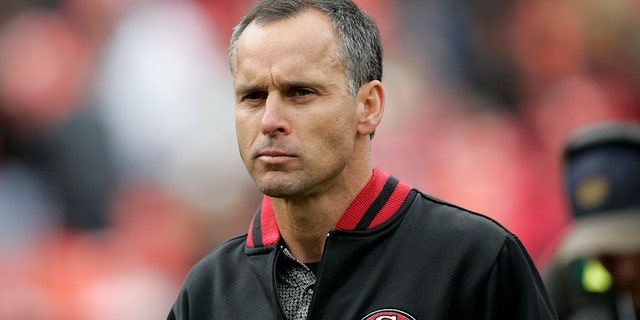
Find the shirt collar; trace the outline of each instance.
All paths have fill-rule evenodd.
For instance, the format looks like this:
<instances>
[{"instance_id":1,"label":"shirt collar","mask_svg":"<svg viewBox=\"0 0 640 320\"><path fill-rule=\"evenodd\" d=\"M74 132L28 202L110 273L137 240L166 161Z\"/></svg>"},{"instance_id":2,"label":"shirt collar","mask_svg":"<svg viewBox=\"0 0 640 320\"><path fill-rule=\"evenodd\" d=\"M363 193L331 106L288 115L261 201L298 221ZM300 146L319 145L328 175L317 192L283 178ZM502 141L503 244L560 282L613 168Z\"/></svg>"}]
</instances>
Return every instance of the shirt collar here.
<instances>
[{"instance_id":1,"label":"shirt collar","mask_svg":"<svg viewBox=\"0 0 640 320\"><path fill-rule=\"evenodd\" d=\"M381 170L375 167L371 179L356 197L337 224L335 230L366 230L374 228L389 220L403 204L412 188ZM270 197L265 195L261 205L253 219L248 233L247 246L251 248L264 247L279 243L281 238Z\"/></svg>"}]
</instances>

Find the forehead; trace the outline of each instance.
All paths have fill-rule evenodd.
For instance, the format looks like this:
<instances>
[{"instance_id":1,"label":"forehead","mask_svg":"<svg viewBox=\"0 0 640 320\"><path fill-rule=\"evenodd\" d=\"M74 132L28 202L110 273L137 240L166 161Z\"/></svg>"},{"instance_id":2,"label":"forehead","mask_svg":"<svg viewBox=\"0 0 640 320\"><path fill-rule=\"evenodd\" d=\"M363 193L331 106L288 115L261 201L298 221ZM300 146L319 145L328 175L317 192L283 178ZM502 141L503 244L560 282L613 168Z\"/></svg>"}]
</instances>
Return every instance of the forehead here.
<instances>
[{"instance_id":1,"label":"forehead","mask_svg":"<svg viewBox=\"0 0 640 320\"><path fill-rule=\"evenodd\" d=\"M297 58L308 60L320 58L329 58L337 60L340 46L339 38L335 32L331 18L322 11L315 9L309 9L286 18L264 23L253 22L248 25L238 40L234 62L236 66L250 59L260 58L261 59L274 58L280 61L287 59L293 59Z\"/></svg>"}]
</instances>

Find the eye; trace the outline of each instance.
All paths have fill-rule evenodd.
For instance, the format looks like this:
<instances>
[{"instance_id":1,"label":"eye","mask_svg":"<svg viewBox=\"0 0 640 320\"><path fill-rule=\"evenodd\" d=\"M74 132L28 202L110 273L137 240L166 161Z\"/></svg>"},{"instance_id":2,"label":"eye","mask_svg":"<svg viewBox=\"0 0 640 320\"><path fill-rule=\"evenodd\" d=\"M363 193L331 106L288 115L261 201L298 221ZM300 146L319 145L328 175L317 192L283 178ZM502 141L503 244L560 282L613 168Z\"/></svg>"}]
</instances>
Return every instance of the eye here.
<instances>
[{"instance_id":1,"label":"eye","mask_svg":"<svg viewBox=\"0 0 640 320\"><path fill-rule=\"evenodd\" d=\"M303 97L314 93L313 91L305 88L295 88L297 89L293 90L293 96L298 97Z\"/></svg>"},{"instance_id":2,"label":"eye","mask_svg":"<svg viewBox=\"0 0 640 320\"><path fill-rule=\"evenodd\" d=\"M262 100L266 99L267 95L265 92L259 91L255 91L257 92L253 92L249 93L243 97L243 100Z\"/></svg>"}]
</instances>

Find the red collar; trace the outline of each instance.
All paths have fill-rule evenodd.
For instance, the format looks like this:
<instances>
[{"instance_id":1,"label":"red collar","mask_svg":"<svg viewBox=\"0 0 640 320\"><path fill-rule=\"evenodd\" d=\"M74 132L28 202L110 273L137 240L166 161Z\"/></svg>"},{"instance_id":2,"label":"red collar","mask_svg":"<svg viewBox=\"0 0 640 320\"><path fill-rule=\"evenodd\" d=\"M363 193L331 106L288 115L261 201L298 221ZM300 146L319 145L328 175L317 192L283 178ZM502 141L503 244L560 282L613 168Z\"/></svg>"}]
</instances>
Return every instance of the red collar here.
<instances>
[{"instance_id":1,"label":"red collar","mask_svg":"<svg viewBox=\"0 0 640 320\"><path fill-rule=\"evenodd\" d=\"M366 230L374 228L389 220L398 210L404 202L412 188L379 169L375 168L371 179L351 204L338 223L335 230ZM252 248L269 246L280 242L280 234L270 197L264 196L262 204L252 222L248 233L247 246Z\"/></svg>"}]
</instances>

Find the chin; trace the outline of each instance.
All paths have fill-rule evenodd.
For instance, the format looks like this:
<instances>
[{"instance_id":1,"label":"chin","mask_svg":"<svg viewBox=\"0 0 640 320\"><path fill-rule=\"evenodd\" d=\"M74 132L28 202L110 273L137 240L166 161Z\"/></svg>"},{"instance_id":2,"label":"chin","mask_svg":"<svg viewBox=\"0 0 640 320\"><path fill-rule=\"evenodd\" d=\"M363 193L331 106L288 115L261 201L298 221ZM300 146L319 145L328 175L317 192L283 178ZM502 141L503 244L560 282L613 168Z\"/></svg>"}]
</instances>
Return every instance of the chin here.
<instances>
[{"instance_id":1,"label":"chin","mask_svg":"<svg viewBox=\"0 0 640 320\"><path fill-rule=\"evenodd\" d=\"M256 180L256 184L261 192L266 195L272 197L280 198L288 196L291 192L291 188L287 183L283 181L278 181L281 179L265 178L264 176Z\"/></svg>"},{"instance_id":2,"label":"chin","mask_svg":"<svg viewBox=\"0 0 640 320\"><path fill-rule=\"evenodd\" d=\"M290 175L292 174L279 171L271 171L264 173L255 175L253 178L261 192L268 196L281 198L299 193L298 182Z\"/></svg>"},{"instance_id":3,"label":"chin","mask_svg":"<svg viewBox=\"0 0 640 320\"><path fill-rule=\"evenodd\" d=\"M260 188L263 194L273 198L288 198L292 196L291 192L286 191L279 188Z\"/></svg>"},{"instance_id":4,"label":"chin","mask_svg":"<svg viewBox=\"0 0 640 320\"><path fill-rule=\"evenodd\" d=\"M258 188L260 189L262 193L268 196L275 198L290 198L303 196L308 191L299 187L299 186L288 183L275 183L274 184L272 180L271 183L266 183L258 184Z\"/></svg>"}]
</instances>

